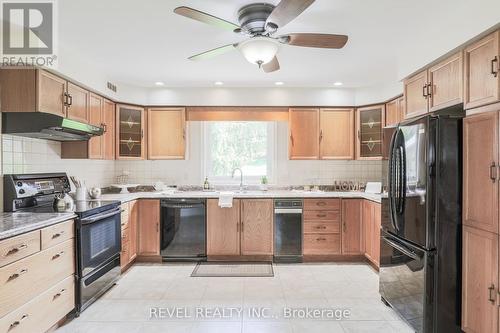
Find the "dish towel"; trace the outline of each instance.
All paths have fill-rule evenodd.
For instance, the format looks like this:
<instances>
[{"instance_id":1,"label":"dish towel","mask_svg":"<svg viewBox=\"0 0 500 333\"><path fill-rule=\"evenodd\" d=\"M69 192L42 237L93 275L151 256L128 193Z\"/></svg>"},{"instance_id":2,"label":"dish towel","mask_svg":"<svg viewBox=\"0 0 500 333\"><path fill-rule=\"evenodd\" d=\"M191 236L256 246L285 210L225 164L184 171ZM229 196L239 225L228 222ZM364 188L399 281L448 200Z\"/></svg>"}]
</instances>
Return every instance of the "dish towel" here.
<instances>
[{"instance_id":1,"label":"dish towel","mask_svg":"<svg viewBox=\"0 0 500 333\"><path fill-rule=\"evenodd\" d=\"M218 203L219 207L224 208L232 208L233 204L233 192L220 192L219 197L219 201Z\"/></svg>"}]
</instances>

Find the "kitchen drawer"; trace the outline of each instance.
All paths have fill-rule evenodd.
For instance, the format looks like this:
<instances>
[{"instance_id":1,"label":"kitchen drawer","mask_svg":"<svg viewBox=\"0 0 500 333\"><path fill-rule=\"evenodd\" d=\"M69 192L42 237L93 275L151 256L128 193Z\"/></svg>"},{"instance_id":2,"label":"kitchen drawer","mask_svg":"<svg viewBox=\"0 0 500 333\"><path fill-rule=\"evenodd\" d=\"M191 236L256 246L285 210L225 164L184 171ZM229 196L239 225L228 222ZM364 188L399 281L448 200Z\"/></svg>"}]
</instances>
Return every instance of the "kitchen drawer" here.
<instances>
[{"instance_id":1,"label":"kitchen drawer","mask_svg":"<svg viewBox=\"0 0 500 333\"><path fill-rule=\"evenodd\" d=\"M122 269L130 262L130 257L131 259L130 252L130 243L129 241L123 242L122 240L122 250L120 254L120 265Z\"/></svg>"},{"instance_id":2,"label":"kitchen drawer","mask_svg":"<svg viewBox=\"0 0 500 333\"><path fill-rule=\"evenodd\" d=\"M340 221L334 222L309 222L305 221L304 224L304 233L340 233Z\"/></svg>"},{"instance_id":3,"label":"kitchen drawer","mask_svg":"<svg viewBox=\"0 0 500 333\"><path fill-rule=\"evenodd\" d=\"M75 306L75 287L74 276L69 276L27 303L0 319L0 333L42 333L48 330L67 314L73 310Z\"/></svg>"},{"instance_id":4,"label":"kitchen drawer","mask_svg":"<svg viewBox=\"0 0 500 333\"><path fill-rule=\"evenodd\" d=\"M40 251L40 231L36 230L31 232L10 238L7 239L0 242L0 267L2 267L32 254Z\"/></svg>"},{"instance_id":5,"label":"kitchen drawer","mask_svg":"<svg viewBox=\"0 0 500 333\"><path fill-rule=\"evenodd\" d=\"M6 266L0 268L0 317L22 305L65 278L75 273L74 252L74 243L72 239Z\"/></svg>"},{"instance_id":6,"label":"kitchen drawer","mask_svg":"<svg viewBox=\"0 0 500 333\"><path fill-rule=\"evenodd\" d=\"M323 234L304 234L304 251L303 249L304 255L318 255L341 254L341 238L340 234Z\"/></svg>"},{"instance_id":7,"label":"kitchen drawer","mask_svg":"<svg viewBox=\"0 0 500 333\"><path fill-rule=\"evenodd\" d=\"M340 199L304 199L304 210L340 210Z\"/></svg>"},{"instance_id":8,"label":"kitchen drawer","mask_svg":"<svg viewBox=\"0 0 500 333\"><path fill-rule=\"evenodd\" d=\"M61 223L45 228L41 229L41 249L44 250L50 247L54 246L70 239L74 238L74 219L66 222Z\"/></svg>"},{"instance_id":9,"label":"kitchen drawer","mask_svg":"<svg viewBox=\"0 0 500 333\"><path fill-rule=\"evenodd\" d=\"M321 221L340 222L340 211L338 210L327 211L325 210L306 210L303 212L304 220L305 221Z\"/></svg>"}]
</instances>

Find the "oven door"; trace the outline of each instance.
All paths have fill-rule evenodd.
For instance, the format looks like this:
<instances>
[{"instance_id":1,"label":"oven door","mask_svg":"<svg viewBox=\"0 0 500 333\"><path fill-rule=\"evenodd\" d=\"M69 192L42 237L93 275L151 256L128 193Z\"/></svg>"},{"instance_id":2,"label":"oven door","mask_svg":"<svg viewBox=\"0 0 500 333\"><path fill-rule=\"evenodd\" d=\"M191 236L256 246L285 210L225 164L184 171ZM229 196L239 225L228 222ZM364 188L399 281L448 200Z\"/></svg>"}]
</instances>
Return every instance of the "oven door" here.
<instances>
[{"instance_id":1,"label":"oven door","mask_svg":"<svg viewBox=\"0 0 500 333\"><path fill-rule=\"evenodd\" d=\"M425 251L385 232L382 232L381 239L381 252L379 278L379 290L383 300L387 303L418 332L433 332L434 294L434 251Z\"/></svg>"},{"instance_id":2,"label":"oven door","mask_svg":"<svg viewBox=\"0 0 500 333\"><path fill-rule=\"evenodd\" d=\"M78 268L80 277L85 276L101 266L111 259L119 254L121 250L121 209L119 208L114 210L90 216L79 220L77 224L79 259Z\"/></svg>"}]
</instances>

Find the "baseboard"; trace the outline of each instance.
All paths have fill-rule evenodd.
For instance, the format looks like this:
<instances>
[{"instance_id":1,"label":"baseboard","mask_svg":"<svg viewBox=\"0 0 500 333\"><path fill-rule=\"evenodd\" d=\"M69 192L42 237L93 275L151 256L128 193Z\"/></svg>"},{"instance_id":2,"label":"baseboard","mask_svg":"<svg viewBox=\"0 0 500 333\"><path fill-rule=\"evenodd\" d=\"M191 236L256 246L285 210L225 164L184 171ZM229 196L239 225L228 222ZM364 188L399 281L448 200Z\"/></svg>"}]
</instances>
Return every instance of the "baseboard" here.
<instances>
[{"instance_id":1,"label":"baseboard","mask_svg":"<svg viewBox=\"0 0 500 333\"><path fill-rule=\"evenodd\" d=\"M365 260L365 256L363 255L343 255L339 254L337 255L304 255L303 258L303 262L364 262Z\"/></svg>"},{"instance_id":2,"label":"baseboard","mask_svg":"<svg viewBox=\"0 0 500 333\"><path fill-rule=\"evenodd\" d=\"M231 256L217 255L215 256L209 256L207 257L207 261L220 261L222 262L226 261L237 262L239 261L244 262L253 262L251 261L260 262L272 262L274 256L270 255L262 255L240 256Z\"/></svg>"}]
</instances>

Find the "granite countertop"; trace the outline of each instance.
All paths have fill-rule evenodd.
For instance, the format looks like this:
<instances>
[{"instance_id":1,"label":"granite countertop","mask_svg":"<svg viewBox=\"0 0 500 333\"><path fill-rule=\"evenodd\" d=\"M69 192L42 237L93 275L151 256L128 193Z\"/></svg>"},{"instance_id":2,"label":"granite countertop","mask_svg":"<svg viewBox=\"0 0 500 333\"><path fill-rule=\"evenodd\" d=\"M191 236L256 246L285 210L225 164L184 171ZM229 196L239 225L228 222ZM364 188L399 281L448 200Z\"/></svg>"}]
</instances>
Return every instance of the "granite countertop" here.
<instances>
[{"instance_id":1,"label":"granite countertop","mask_svg":"<svg viewBox=\"0 0 500 333\"><path fill-rule=\"evenodd\" d=\"M0 214L0 240L15 236L65 221L76 217L76 215L72 213L27 213L17 212L11 213L5 212Z\"/></svg>"},{"instance_id":2,"label":"granite countertop","mask_svg":"<svg viewBox=\"0 0 500 333\"><path fill-rule=\"evenodd\" d=\"M316 191L290 190L282 190L254 191L250 190L241 192L234 191L234 198L357 198L366 199L380 203L382 195L362 192L338 192ZM151 199L174 198L219 198L219 192L215 191L184 191L164 192L158 191L156 192L139 192L123 194L104 194L97 200L117 200L123 203L138 199Z\"/></svg>"}]
</instances>

